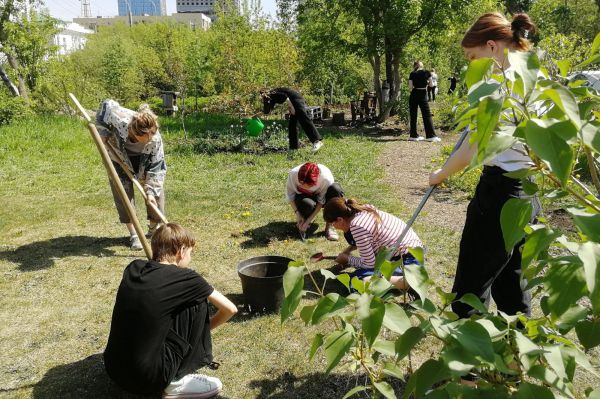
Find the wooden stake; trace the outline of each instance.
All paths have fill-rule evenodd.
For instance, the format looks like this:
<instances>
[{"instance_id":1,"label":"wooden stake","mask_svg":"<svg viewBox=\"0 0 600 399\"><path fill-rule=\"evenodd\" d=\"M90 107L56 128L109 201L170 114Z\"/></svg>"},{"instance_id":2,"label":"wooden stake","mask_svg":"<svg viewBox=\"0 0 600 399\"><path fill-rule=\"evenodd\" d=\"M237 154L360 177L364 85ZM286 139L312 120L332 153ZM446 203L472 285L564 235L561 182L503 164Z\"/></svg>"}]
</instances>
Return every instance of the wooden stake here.
<instances>
[{"instance_id":1,"label":"wooden stake","mask_svg":"<svg viewBox=\"0 0 600 399\"><path fill-rule=\"evenodd\" d=\"M117 192L123 204L124 205L137 234L141 242L146 255L148 259L152 259L152 251L140 224L135 211L128 198L125 190L120 180L108 153L97 130L90 117L73 94L69 92L69 95L72 100L88 122L88 128L100 154L103 163L112 182L117 189Z\"/></svg>"}]
</instances>

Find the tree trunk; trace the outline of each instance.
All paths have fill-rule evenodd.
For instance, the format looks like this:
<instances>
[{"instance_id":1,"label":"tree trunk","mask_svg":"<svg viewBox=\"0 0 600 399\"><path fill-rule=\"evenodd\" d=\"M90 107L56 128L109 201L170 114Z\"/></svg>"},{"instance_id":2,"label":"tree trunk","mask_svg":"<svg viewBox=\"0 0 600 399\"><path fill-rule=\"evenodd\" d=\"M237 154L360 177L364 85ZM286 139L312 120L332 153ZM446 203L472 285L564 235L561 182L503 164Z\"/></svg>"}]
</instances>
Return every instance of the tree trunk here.
<instances>
[{"instance_id":1,"label":"tree trunk","mask_svg":"<svg viewBox=\"0 0 600 399\"><path fill-rule=\"evenodd\" d=\"M3 67L0 64L0 78L8 89L11 94L15 97L19 97L19 92L17 88L14 84L10 79Z\"/></svg>"},{"instance_id":2,"label":"tree trunk","mask_svg":"<svg viewBox=\"0 0 600 399\"><path fill-rule=\"evenodd\" d=\"M5 54L8 60L9 65L14 69L18 79L18 88L19 94L24 100L28 102L28 95L24 79L20 73L20 66L18 62L15 57L10 54Z\"/></svg>"},{"instance_id":3,"label":"tree trunk","mask_svg":"<svg viewBox=\"0 0 600 399\"><path fill-rule=\"evenodd\" d=\"M381 57L378 53L372 56L371 63L373 69L374 75L373 80L374 78L374 86L376 93L378 103L379 115L383 112L384 107L383 100L383 95L381 85Z\"/></svg>"}]
</instances>

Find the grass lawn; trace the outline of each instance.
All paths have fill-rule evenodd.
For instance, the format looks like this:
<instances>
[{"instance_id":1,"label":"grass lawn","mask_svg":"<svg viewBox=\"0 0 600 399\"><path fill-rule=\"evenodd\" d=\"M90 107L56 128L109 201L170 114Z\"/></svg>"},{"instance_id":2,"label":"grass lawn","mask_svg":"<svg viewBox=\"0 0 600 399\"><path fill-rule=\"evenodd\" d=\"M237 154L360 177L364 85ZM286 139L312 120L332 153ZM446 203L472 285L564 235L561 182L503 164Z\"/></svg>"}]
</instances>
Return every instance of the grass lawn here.
<instances>
[{"instance_id":1,"label":"grass lawn","mask_svg":"<svg viewBox=\"0 0 600 399\"><path fill-rule=\"evenodd\" d=\"M0 135L0 260L0 321L0 397L77 398L128 397L109 381L103 370L101 355L106 343L116 291L124 266L143 253L128 250L125 227L119 225L104 169L87 130L81 121L64 117L38 117L3 126ZM213 118L212 124L191 120L185 125L190 139L184 140L178 121L164 120L162 131L166 142L168 172L166 185L168 218L192 230L198 239L192 266L218 289L240 305L244 301L236 268L239 261L253 256L277 254L303 261L318 250L334 253L344 244L327 242L321 234L323 223L320 219L319 233L306 244L299 241L292 223L293 215L284 199L285 182L289 168L309 160L328 164L348 194L392 212L400 212L401 204L382 182L383 170L374 163L383 145L358 135L325 134L325 146L316 156L304 148L290 156L285 152L269 152L261 155L231 152L199 153L197 136L207 129L228 130L234 121ZM297 319L281 327L278 315L253 316L240 312L232 321L214 332L214 358L223 364L214 374L224 381L223 398L275 397L292 398L339 397L357 383L357 377L343 374L323 375L323 359L308 362L306 354L314 332ZM278 128L269 141L285 147L285 133ZM138 203L138 215L144 216Z\"/></svg>"},{"instance_id":2,"label":"grass lawn","mask_svg":"<svg viewBox=\"0 0 600 399\"><path fill-rule=\"evenodd\" d=\"M125 228L119 224L104 169L84 123L67 117L38 117L16 122L0 131L0 292L0 398L132 398L113 384L104 372L101 355L106 344L116 292L125 265L144 253L129 251ZM280 255L307 262L310 255L318 251L334 254L346 245L326 241L322 234L323 222L319 219L318 233L305 243L298 240L292 213L283 196L288 169L309 160L327 164L348 195L407 219L412 212L402 202L403 191L383 181L384 171L377 159L386 147L394 144L364 136L350 130L343 134L323 129L325 145L315 156L307 147L288 155L286 135L281 122L269 123L270 137L243 141L238 120L214 115L185 121L186 135L180 120L164 119L161 130L167 147L167 218L192 230L198 241L191 266L239 306L244 301L236 267L241 260L260 255ZM231 321L213 333L213 354L222 367L208 373L221 378L225 386L221 398L341 398L348 390L364 382L364 377L340 370L325 376L325 360L318 354L311 363L306 356L317 328L305 327L298 317L281 326L278 314L253 315L240 311ZM414 227L428 248L426 263L431 279L447 290L451 289L460 233L435 224L420 223L422 216ZM428 339L418 346L413 358L415 365L436 356L440 345ZM578 377L577 391L600 383L584 374ZM138 216L145 218L138 203ZM311 268L330 266L324 262Z\"/></svg>"}]
</instances>

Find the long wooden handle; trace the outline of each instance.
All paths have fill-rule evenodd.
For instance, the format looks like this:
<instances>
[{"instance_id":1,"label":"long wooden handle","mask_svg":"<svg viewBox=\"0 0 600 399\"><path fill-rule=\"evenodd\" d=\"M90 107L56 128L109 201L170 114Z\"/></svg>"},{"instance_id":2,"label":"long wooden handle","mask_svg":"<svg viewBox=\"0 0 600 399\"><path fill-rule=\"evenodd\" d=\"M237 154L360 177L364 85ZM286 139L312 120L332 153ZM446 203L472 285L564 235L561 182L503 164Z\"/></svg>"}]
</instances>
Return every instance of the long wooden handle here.
<instances>
[{"instance_id":1,"label":"long wooden handle","mask_svg":"<svg viewBox=\"0 0 600 399\"><path fill-rule=\"evenodd\" d=\"M123 205L124 205L136 232L141 242L146 255L148 259L152 259L152 251L140 224L135 211L129 200L125 190L120 180L108 153L97 130L90 117L73 94L69 92L69 95L72 100L88 122L88 128L99 152L103 163L111 180L116 188Z\"/></svg>"}]
</instances>

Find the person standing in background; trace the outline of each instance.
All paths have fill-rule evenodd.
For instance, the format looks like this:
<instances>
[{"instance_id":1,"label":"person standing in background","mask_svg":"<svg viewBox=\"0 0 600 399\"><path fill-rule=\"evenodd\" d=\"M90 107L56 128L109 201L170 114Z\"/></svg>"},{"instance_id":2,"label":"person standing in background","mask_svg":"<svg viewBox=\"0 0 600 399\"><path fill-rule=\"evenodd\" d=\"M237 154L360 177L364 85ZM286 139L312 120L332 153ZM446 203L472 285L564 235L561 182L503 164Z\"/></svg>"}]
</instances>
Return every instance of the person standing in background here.
<instances>
[{"instance_id":1,"label":"person standing in background","mask_svg":"<svg viewBox=\"0 0 600 399\"><path fill-rule=\"evenodd\" d=\"M447 78L450 82L450 86L448 92L448 94L453 94L456 89L457 85L457 81L456 74L453 73L451 77Z\"/></svg>"},{"instance_id":2,"label":"person standing in background","mask_svg":"<svg viewBox=\"0 0 600 399\"><path fill-rule=\"evenodd\" d=\"M438 76L433 67L430 72L432 85L427 87L428 97L428 101L435 101L438 83Z\"/></svg>"},{"instance_id":3,"label":"person standing in background","mask_svg":"<svg viewBox=\"0 0 600 399\"><path fill-rule=\"evenodd\" d=\"M431 113L429 105L427 101L427 87L432 85L431 76L430 72L423 69L423 63L417 60L414 64L414 69L409 76L409 89L410 93L409 100L410 122L410 134L409 141L421 141L424 139L417 134L417 124L418 108L422 109L421 110L426 136L425 140L433 142L438 142L442 140L436 136Z\"/></svg>"}]
</instances>

